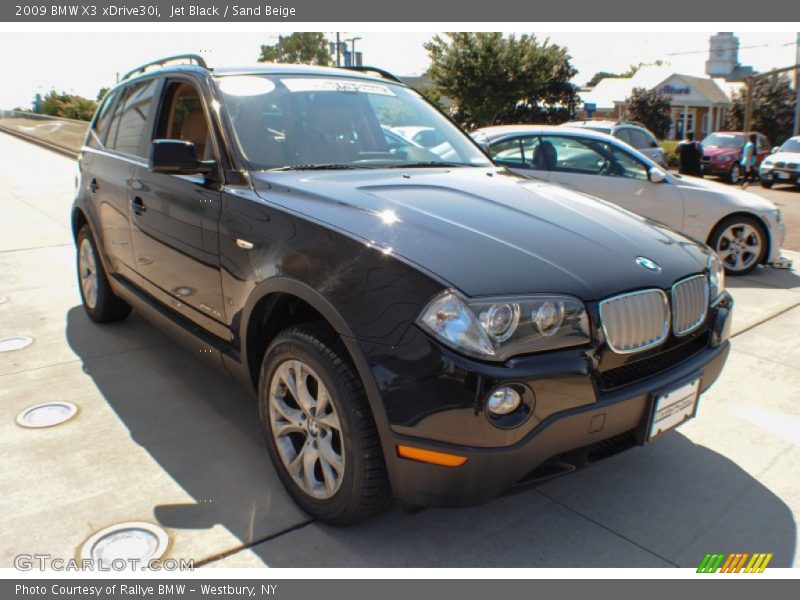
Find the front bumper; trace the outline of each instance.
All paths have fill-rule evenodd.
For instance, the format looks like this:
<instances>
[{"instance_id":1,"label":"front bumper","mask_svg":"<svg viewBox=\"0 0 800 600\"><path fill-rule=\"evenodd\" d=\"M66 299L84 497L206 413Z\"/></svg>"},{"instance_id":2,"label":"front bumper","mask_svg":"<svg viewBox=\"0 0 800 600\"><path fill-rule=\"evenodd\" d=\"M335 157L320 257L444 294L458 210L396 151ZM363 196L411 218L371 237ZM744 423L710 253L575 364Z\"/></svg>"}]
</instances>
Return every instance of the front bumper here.
<instances>
[{"instance_id":1,"label":"front bumper","mask_svg":"<svg viewBox=\"0 0 800 600\"><path fill-rule=\"evenodd\" d=\"M800 171L794 170L782 169L771 167L766 167L762 166L759 171L759 175L762 181L764 181L776 184L781 183L797 185L800 181Z\"/></svg>"},{"instance_id":2,"label":"front bumper","mask_svg":"<svg viewBox=\"0 0 800 600\"><path fill-rule=\"evenodd\" d=\"M729 176L733 165L737 161L723 162L715 162L702 162L701 167L704 174L718 176Z\"/></svg>"},{"instance_id":3,"label":"front bumper","mask_svg":"<svg viewBox=\"0 0 800 600\"><path fill-rule=\"evenodd\" d=\"M729 353L732 298L727 294L710 313L705 335L708 343L690 357L654 375L608 391L601 388L591 359L582 366L573 361L574 353L554 353L550 356L530 357L511 366L499 367L458 358L458 365L448 364L454 358L442 350L439 371L420 379L404 381L395 364L383 361L377 372L390 424L389 440L383 442L394 496L405 504L419 506L462 506L480 503L508 491L540 481L543 477L580 468L627 447L644 444L654 401L654 393L675 387L690 378L700 377L699 392L705 392L718 377ZM491 424L481 404L487 389L511 382L524 384L536 395L529 419L513 428L503 430ZM457 467L445 467L397 457L397 445L466 457L466 463ZM602 351L601 347L581 350L586 355ZM427 413L417 410L421 403L430 405ZM458 371L468 365L472 368L465 376ZM438 397L430 396L438 388Z\"/></svg>"}]
</instances>

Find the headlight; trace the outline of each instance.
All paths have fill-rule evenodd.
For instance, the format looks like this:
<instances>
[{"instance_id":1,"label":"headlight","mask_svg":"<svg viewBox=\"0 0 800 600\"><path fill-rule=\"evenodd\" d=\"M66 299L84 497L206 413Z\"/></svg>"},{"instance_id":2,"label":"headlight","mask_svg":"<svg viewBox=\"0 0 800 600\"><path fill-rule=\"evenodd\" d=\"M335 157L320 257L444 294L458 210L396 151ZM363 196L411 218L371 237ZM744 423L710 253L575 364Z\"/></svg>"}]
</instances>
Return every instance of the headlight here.
<instances>
[{"instance_id":1,"label":"headlight","mask_svg":"<svg viewBox=\"0 0 800 600\"><path fill-rule=\"evenodd\" d=\"M570 296L554 295L535 295L515 298L465 299L452 290L445 290L430 301L417 319L417 324L440 341L455 350L480 359L501 361L515 355L556 349L588 343L591 339L587 312L582 302Z\"/></svg>"},{"instance_id":2,"label":"headlight","mask_svg":"<svg viewBox=\"0 0 800 600\"><path fill-rule=\"evenodd\" d=\"M719 158L719 160L722 162L730 162L733 160L733 156L728 155L724 155Z\"/></svg>"},{"instance_id":3,"label":"headlight","mask_svg":"<svg viewBox=\"0 0 800 600\"><path fill-rule=\"evenodd\" d=\"M773 166L773 162L769 160L765 160L762 164L762 167L771 167Z\"/></svg>"},{"instance_id":4,"label":"headlight","mask_svg":"<svg viewBox=\"0 0 800 600\"><path fill-rule=\"evenodd\" d=\"M710 256L708 261L710 297L712 302L716 300L725 290L725 275L724 264L717 254L714 253Z\"/></svg>"}]
</instances>

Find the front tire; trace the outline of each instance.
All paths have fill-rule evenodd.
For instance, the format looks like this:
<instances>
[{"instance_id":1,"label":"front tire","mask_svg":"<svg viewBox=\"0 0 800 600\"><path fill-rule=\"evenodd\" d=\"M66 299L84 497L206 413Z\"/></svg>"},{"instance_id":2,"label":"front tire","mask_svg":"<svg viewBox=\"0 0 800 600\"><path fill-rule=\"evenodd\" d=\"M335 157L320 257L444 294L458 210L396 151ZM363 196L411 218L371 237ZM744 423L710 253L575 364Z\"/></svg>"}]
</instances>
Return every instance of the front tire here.
<instances>
[{"instance_id":1,"label":"front tire","mask_svg":"<svg viewBox=\"0 0 800 600\"><path fill-rule=\"evenodd\" d=\"M262 427L273 463L283 484L296 503L308 513L322 522L338 526L355 524L383 512L393 500L377 429L361 382L338 335L321 321L289 328L278 335L266 351L261 367L258 390L259 411Z\"/></svg>"},{"instance_id":2,"label":"front tire","mask_svg":"<svg viewBox=\"0 0 800 600\"><path fill-rule=\"evenodd\" d=\"M766 180L762 179L760 182L762 187L769 189L773 187L773 182L771 181Z\"/></svg>"},{"instance_id":3,"label":"front tire","mask_svg":"<svg viewBox=\"0 0 800 600\"><path fill-rule=\"evenodd\" d=\"M77 265L79 288L84 309L89 317L94 321L100 323L106 323L124 320L131 313L131 306L113 293L97 249L96 243L88 225L84 225L79 231L76 241L77 251Z\"/></svg>"},{"instance_id":4,"label":"front tire","mask_svg":"<svg viewBox=\"0 0 800 600\"><path fill-rule=\"evenodd\" d=\"M763 262L767 249L767 235L763 225L754 218L742 215L735 215L725 219L716 226L708 244L715 250L722 260L725 267L726 274L733 276L744 275L753 271L757 266Z\"/></svg>"}]
</instances>

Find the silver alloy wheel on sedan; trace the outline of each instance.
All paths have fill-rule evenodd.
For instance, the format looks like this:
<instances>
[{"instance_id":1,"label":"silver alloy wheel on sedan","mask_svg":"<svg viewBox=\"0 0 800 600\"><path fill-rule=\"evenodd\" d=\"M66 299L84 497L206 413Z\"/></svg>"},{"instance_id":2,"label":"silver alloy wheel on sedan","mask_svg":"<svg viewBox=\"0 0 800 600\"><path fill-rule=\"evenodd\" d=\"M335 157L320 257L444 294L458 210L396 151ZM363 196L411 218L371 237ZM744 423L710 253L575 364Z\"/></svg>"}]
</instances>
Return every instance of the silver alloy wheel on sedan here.
<instances>
[{"instance_id":1,"label":"silver alloy wheel on sedan","mask_svg":"<svg viewBox=\"0 0 800 600\"><path fill-rule=\"evenodd\" d=\"M734 223L725 229L717 240L717 245L715 249L728 270L735 273L749 269L759 258L763 244L762 233L756 228L746 223Z\"/></svg>"},{"instance_id":2,"label":"silver alloy wheel on sedan","mask_svg":"<svg viewBox=\"0 0 800 600\"><path fill-rule=\"evenodd\" d=\"M341 425L335 404L328 389L314 370L302 361L294 359L283 362L274 370L269 387L269 413L270 425L276 447L286 470L303 492L316 499L324 500L333 497L341 486L345 470L345 458Z\"/></svg>"},{"instance_id":3,"label":"silver alloy wheel on sedan","mask_svg":"<svg viewBox=\"0 0 800 600\"><path fill-rule=\"evenodd\" d=\"M81 242L78 256L80 284L86 306L90 309L94 309L97 303L98 286L96 260L94 250L91 243L88 238L84 238Z\"/></svg>"}]
</instances>

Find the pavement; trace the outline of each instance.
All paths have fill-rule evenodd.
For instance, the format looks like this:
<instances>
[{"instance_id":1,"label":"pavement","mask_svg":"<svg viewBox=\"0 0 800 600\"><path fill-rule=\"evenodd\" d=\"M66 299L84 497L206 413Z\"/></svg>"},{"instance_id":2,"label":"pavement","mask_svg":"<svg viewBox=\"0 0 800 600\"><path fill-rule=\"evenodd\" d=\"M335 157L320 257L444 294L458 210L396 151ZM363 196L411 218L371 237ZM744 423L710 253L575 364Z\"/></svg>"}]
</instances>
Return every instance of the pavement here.
<instances>
[{"instance_id":1,"label":"pavement","mask_svg":"<svg viewBox=\"0 0 800 600\"><path fill-rule=\"evenodd\" d=\"M410 516L397 508L360 526L338 530L313 521L293 504L278 481L260 437L255 404L251 398L135 313L123 323L101 327L89 321L81 308L74 273L74 253L69 224L75 162L39 147L0 133L0 337L30 336L33 344L0 356L0 567L11 567L16 554L46 554L67 559L75 557L84 541L104 526L129 521L146 521L163 527L171 539L167 555L208 567L676 567L696 567L706 552L773 552L772 566L799 566L797 519L800 503L800 272L767 269L728 282L735 300L733 351L721 378L700 401L698 418L649 446L637 448L532 490L468 509L429 509ZM19 411L46 401L70 401L79 407L78 415L60 426L27 430L14 423Z\"/></svg>"}]
</instances>

